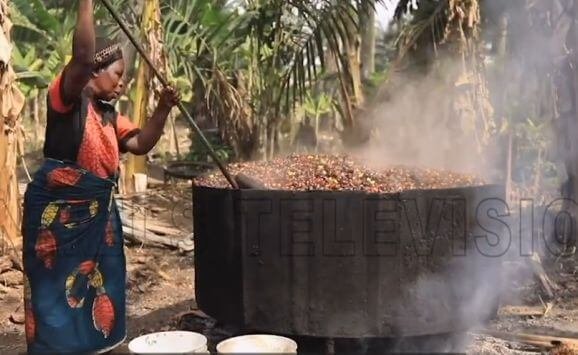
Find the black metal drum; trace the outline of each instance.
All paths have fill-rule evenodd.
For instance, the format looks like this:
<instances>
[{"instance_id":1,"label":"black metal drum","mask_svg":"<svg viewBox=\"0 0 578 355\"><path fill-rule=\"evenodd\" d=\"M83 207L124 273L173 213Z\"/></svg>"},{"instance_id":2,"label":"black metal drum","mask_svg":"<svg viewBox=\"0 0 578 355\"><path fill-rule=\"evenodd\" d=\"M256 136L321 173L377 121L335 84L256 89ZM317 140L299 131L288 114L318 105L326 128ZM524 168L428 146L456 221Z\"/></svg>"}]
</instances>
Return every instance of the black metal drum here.
<instances>
[{"instance_id":1,"label":"black metal drum","mask_svg":"<svg viewBox=\"0 0 578 355\"><path fill-rule=\"evenodd\" d=\"M411 191L394 194L369 194L361 192L335 191L306 192L217 189L199 186L193 188L195 247L195 278L196 300L201 310L219 321L255 331L301 336L341 338L417 336L464 331L495 315L498 303L502 257L507 250L511 237L502 219L507 211L504 201L505 192L502 186L486 185L454 189Z\"/></svg>"}]
</instances>

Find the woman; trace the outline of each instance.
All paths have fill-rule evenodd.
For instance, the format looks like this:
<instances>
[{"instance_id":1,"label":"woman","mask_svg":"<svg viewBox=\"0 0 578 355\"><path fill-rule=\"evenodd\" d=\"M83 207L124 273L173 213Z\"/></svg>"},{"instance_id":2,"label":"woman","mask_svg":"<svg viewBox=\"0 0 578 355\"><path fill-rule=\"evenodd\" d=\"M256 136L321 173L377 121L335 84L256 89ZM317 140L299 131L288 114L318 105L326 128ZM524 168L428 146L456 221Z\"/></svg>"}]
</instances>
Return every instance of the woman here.
<instances>
[{"instance_id":1,"label":"woman","mask_svg":"<svg viewBox=\"0 0 578 355\"><path fill-rule=\"evenodd\" d=\"M163 88L157 108L142 130L137 129L128 118L116 112L112 103L122 94L124 63L119 45L103 39L96 40L93 19L93 0L78 0L78 17L74 34L72 58L60 75L56 77L49 89L46 138L44 152L46 160L28 187L25 196L23 227L23 254L26 280L25 291L26 337L30 353L100 353L109 351L123 342L126 336L125 321L125 275L126 269L120 218L113 196L118 174L119 154L125 152L141 155L150 151L158 141L169 113L180 98L173 88Z\"/></svg>"}]
</instances>

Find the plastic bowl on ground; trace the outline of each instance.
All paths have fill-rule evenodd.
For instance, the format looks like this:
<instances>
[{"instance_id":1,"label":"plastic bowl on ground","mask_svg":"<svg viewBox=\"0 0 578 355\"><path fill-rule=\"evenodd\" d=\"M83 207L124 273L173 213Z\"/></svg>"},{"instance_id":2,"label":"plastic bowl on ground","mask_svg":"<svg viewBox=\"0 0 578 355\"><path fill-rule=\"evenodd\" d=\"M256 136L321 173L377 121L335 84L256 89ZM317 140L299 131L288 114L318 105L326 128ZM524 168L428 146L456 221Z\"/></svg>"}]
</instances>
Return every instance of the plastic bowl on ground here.
<instances>
[{"instance_id":1,"label":"plastic bowl on ground","mask_svg":"<svg viewBox=\"0 0 578 355\"><path fill-rule=\"evenodd\" d=\"M240 336L228 339L221 342L217 345L217 352L221 354L254 353L274 353L297 354L297 343L291 339L285 337L265 334L255 334L253 335L248 335Z\"/></svg>"},{"instance_id":2,"label":"plastic bowl on ground","mask_svg":"<svg viewBox=\"0 0 578 355\"><path fill-rule=\"evenodd\" d=\"M128 345L129 351L133 354L165 354L169 353L174 354L208 353L207 342L207 338L203 335L198 333L185 331L166 331L147 334L138 337L130 341Z\"/></svg>"}]
</instances>

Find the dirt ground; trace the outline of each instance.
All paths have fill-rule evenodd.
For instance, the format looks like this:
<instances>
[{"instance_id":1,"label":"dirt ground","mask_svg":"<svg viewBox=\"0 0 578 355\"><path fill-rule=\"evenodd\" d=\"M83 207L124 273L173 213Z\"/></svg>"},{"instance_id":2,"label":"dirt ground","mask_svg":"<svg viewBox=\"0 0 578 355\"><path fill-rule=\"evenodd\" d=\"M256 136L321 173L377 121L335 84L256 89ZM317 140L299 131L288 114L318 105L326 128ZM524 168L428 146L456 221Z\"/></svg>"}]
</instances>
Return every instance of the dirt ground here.
<instances>
[{"instance_id":1,"label":"dirt ground","mask_svg":"<svg viewBox=\"0 0 578 355\"><path fill-rule=\"evenodd\" d=\"M554 263L556 270L547 269L547 273L557 287L554 299L547 303L540 284L526 265L514 264L506 265L506 279L511 281L506 283L507 287L501 298L501 307L496 318L480 332L473 332L473 340L469 347L469 353L476 354L534 354L545 348L538 346L532 346L523 342L501 340L502 335L533 335L557 337L576 339L574 352L563 352L563 346L550 350L551 354L578 354L578 309L578 265L574 256L562 262ZM482 333L499 336L500 339L486 335L479 335Z\"/></svg>"},{"instance_id":2,"label":"dirt ground","mask_svg":"<svg viewBox=\"0 0 578 355\"><path fill-rule=\"evenodd\" d=\"M129 264L129 283L127 291L128 323L128 339L132 339L138 335L154 331L167 330L173 328L178 314L195 308L193 282L194 278L193 263L192 257L180 255L176 252L155 248L143 248L133 247L128 250L127 257ZM14 324L10 317L15 313L22 317L20 313L22 294L22 287L18 286L14 291L0 296L2 303L0 307L0 353L26 352L23 324ZM162 277L146 265L158 264L168 277Z\"/></svg>"},{"instance_id":3,"label":"dirt ground","mask_svg":"<svg viewBox=\"0 0 578 355\"><path fill-rule=\"evenodd\" d=\"M524 265L512 264L507 266L508 270L517 275L510 284L502 298L502 307L497 318L482 331L472 331L469 335L468 354L534 354L544 349L517 341L504 340L502 335L490 332L501 332L509 334L524 333L573 338L578 339L578 265L575 258L570 258L563 263L556 264L556 270L549 270L549 274L559 287L549 309L545 309L540 292L540 287L532 273ZM126 248L128 267L128 340L118 352L127 351L126 344L130 339L148 332L178 329L181 316L196 308L194 296L194 252L161 245L147 245L129 238ZM119 200L127 216L135 217L138 223L148 223L170 232L179 231L178 235L172 238L190 238L192 232L191 189L189 184L171 182L167 185L156 184L145 197L140 196ZM25 352L25 343L22 307L22 285L0 288L0 353ZM515 314L509 306L524 306L529 307L524 314Z\"/></svg>"}]
</instances>

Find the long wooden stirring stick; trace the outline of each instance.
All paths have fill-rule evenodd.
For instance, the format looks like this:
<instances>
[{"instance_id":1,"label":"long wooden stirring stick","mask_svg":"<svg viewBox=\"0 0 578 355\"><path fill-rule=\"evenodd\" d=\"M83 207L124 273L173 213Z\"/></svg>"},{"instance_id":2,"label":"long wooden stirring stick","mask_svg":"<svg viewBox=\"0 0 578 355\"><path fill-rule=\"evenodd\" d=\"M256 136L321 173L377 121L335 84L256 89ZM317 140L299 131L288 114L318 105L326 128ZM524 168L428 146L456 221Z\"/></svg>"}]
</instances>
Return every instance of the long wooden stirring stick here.
<instances>
[{"instance_id":1,"label":"long wooden stirring stick","mask_svg":"<svg viewBox=\"0 0 578 355\"><path fill-rule=\"evenodd\" d=\"M132 35L124 22L111 5L108 0L101 0L104 5L135 47L141 56L147 63L163 86L167 87L170 85L154 65L144 50ZM229 183L234 189L238 189L239 187L236 181L231 176L209 142L186 109L180 100L177 105L177 106L181 112L187 119L196 132L200 137L202 142L209 152L211 156Z\"/></svg>"}]
</instances>

